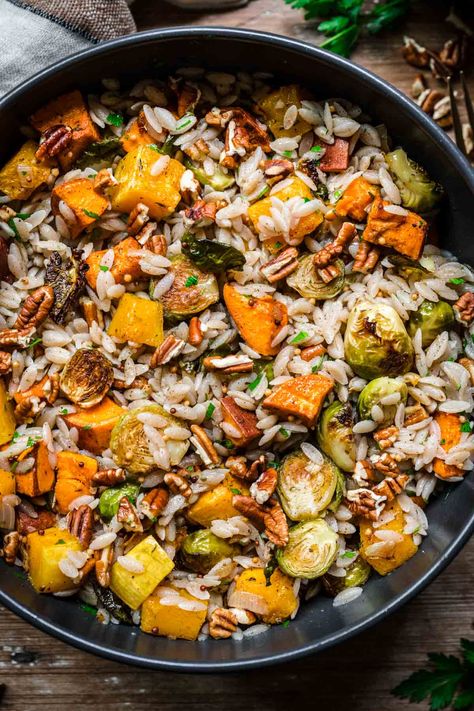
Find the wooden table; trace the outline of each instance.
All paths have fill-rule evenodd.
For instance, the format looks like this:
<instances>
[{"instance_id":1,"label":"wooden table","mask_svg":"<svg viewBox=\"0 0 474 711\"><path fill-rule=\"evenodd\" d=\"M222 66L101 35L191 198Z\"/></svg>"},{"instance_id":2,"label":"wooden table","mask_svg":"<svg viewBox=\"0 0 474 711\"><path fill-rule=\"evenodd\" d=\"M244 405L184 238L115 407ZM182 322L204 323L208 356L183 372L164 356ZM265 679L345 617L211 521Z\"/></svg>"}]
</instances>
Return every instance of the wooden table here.
<instances>
[{"instance_id":1,"label":"wooden table","mask_svg":"<svg viewBox=\"0 0 474 711\"><path fill-rule=\"evenodd\" d=\"M223 676L176 675L169 673L145 671L100 659L74 649L36 630L7 611L0 609L0 682L7 685L0 706L7 711L62 711L66 709L86 711L140 711L154 707L162 711L225 709L229 711L286 711L291 708L317 708L326 711L389 711L421 708L398 700L390 695L390 690L424 662L428 651L457 652L460 636L472 637L474 545L473 540L443 574L422 594L389 619L341 647L275 668ZM184 13L170 6L148 0L137 0L134 7L139 29L182 24L230 25L266 30L314 42L317 37L299 12L286 7L282 0L256 0L243 8L218 14ZM376 37L359 47L353 58L408 93L416 72L400 61L399 51L404 31L436 49L453 33L443 21L443 13L428 2L420 7L405 28Z\"/></svg>"}]
</instances>

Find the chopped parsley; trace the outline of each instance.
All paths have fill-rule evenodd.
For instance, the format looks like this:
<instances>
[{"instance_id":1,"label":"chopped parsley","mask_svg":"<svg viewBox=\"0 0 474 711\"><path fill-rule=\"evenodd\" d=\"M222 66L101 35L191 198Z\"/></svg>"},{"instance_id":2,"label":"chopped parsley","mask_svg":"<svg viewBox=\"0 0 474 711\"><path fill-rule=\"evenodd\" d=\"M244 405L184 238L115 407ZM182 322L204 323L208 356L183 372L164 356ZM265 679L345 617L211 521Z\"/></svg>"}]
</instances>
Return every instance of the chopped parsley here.
<instances>
[{"instance_id":1,"label":"chopped parsley","mask_svg":"<svg viewBox=\"0 0 474 711\"><path fill-rule=\"evenodd\" d=\"M351 550L344 552L341 557L343 559L350 559L356 556L356 551L349 551Z\"/></svg>"},{"instance_id":2,"label":"chopped parsley","mask_svg":"<svg viewBox=\"0 0 474 711\"><path fill-rule=\"evenodd\" d=\"M449 279L449 282L455 285L460 285L464 283L465 279L460 277L458 278L453 278Z\"/></svg>"},{"instance_id":3,"label":"chopped parsley","mask_svg":"<svg viewBox=\"0 0 474 711\"><path fill-rule=\"evenodd\" d=\"M443 445L446 443L446 438L445 440L444 438L440 440L440 444Z\"/></svg>"},{"instance_id":4,"label":"chopped parsley","mask_svg":"<svg viewBox=\"0 0 474 711\"><path fill-rule=\"evenodd\" d=\"M462 432L471 432L471 423L468 421L461 423L460 430Z\"/></svg>"},{"instance_id":5,"label":"chopped parsley","mask_svg":"<svg viewBox=\"0 0 474 711\"><path fill-rule=\"evenodd\" d=\"M220 441L220 444L227 449L232 450L230 449L234 449L234 443L230 440L226 438L226 439Z\"/></svg>"},{"instance_id":6,"label":"chopped parsley","mask_svg":"<svg viewBox=\"0 0 474 711\"><path fill-rule=\"evenodd\" d=\"M85 215L95 220L99 219L100 217L100 215L94 212L87 209L83 208L83 211Z\"/></svg>"},{"instance_id":7,"label":"chopped parsley","mask_svg":"<svg viewBox=\"0 0 474 711\"><path fill-rule=\"evenodd\" d=\"M69 412L67 408L66 407L62 407L64 408L61 408L59 412L60 412L61 415L67 415Z\"/></svg>"},{"instance_id":8,"label":"chopped parsley","mask_svg":"<svg viewBox=\"0 0 474 711\"><path fill-rule=\"evenodd\" d=\"M288 619L281 623L281 625L283 628L288 628L288 627L290 624L290 620Z\"/></svg>"},{"instance_id":9,"label":"chopped parsley","mask_svg":"<svg viewBox=\"0 0 474 711\"><path fill-rule=\"evenodd\" d=\"M60 539L54 544L57 545L65 545L65 543L66 543L64 539Z\"/></svg>"},{"instance_id":10,"label":"chopped parsley","mask_svg":"<svg viewBox=\"0 0 474 711\"><path fill-rule=\"evenodd\" d=\"M159 148L157 144L149 144L148 147L155 151L159 153L162 153L161 149Z\"/></svg>"},{"instance_id":11,"label":"chopped parsley","mask_svg":"<svg viewBox=\"0 0 474 711\"><path fill-rule=\"evenodd\" d=\"M184 286L188 288L194 286L198 284L198 277L195 275L190 275L186 280Z\"/></svg>"},{"instance_id":12,"label":"chopped parsley","mask_svg":"<svg viewBox=\"0 0 474 711\"><path fill-rule=\"evenodd\" d=\"M186 122L179 123L179 128L180 130L186 127L193 122L191 118L185 121Z\"/></svg>"},{"instance_id":13,"label":"chopped parsley","mask_svg":"<svg viewBox=\"0 0 474 711\"><path fill-rule=\"evenodd\" d=\"M290 435L290 433L286 428L282 427L279 430L279 432L283 437L288 438Z\"/></svg>"},{"instance_id":14,"label":"chopped parsley","mask_svg":"<svg viewBox=\"0 0 474 711\"><path fill-rule=\"evenodd\" d=\"M279 249L283 246L281 242L277 241L274 245L275 249Z\"/></svg>"},{"instance_id":15,"label":"chopped parsley","mask_svg":"<svg viewBox=\"0 0 474 711\"><path fill-rule=\"evenodd\" d=\"M116 113L110 113L106 118L106 123L117 127L122 125L123 123L123 118L120 114Z\"/></svg>"},{"instance_id":16,"label":"chopped parsley","mask_svg":"<svg viewBox=\"0 0 474 711\"><path fill-rule=\"evenodd\" d=\"M8 219L7 223L10 228L13 232L14 233L14 237L16 240L20 238L17 227L14 221L14 217L12 217Z\"/></svg>"},{"instance_id":17,"label":"chopped parsley","mask_svg":"<svg viewBox=\"0 0 474 711\"><path fill-rule=\"evenodd\" d=\"M283 155L288 158L291 158L293 154L293 151L287 150L286 150L282 152L282 156Z\"/></svg>"},{"instance_id":18,"label":"chopped parsley","mask_svg":"<svg viewBox=\"0 0 474 711\"><path fill-rule=\"evenodd\" d=\"M92 606L85 603L84 603L80 605L81 609L88 614L94 616L95 618L97 611L97 609Z\"/></svg>"},{"instance_id":19,"label":"chopped parsley","mask_svg":"<svg viewBox=\"0 0 474 711\"><path fill-rule=\"evenodd\" d=\"M109 271L109 267L105 265L99 265L99 269L104 272L105 272Z\"/></svg>"},{"instance_id":20,"label":"chopped parsley","mask_svg":"<svg viewBox=\"0 0 474 711\"><path fill-rule=\"evenodd\" d=\"M19 438L20 437L22 436L20 432L16 431L13 434L11 441L11 443L15 443Z\"/></svg>"},{"instance_id":21,"label":"chopped parsley","mask_svg":"<svg viewBox=\"0 0 474 711\"><path fill-rule=\"evenodd\" d=\"M26 447L28 448L33 447L36 443L36 442L40 440L42 438L39 436L33 437L29 436L27 440Z\"/></svg>"},{"instance_id":22,"label":"chopped parsley","mask_svg":"<svg viewBox=\"0 0 474 711\"><path fill-rule=\"evenodd\" d=\"M338 199L341 197L342 193L342 191L340 190L336 190L333 195L334 195L335 198Z\"/></svg>"},{"instance_id":23,"label":"chopped parsley","mask_svg":"<svg viewBox=\"0 0 474 711\"><path fill-rule=\"evenodd\" d=\"M313 152L317 153L321 152L322 148L320 145L316 145L312 147L311 147L310 151Z\"/></svg>"},{"instance_id":24,"label":"chopped parsley","mask_svg":"<svg viewBox=\"0 0 474 711\"><path fill-rule=\"evenodd\" d=\"M297 344L303 341L308 338L308 333L304 331L300 331L290 342L290 344Z\"/></svg>"},{"instance_id":25,"label":"chopped parsley","mask_svg":"<svg viewBox=\"0 0 474 711\"><path fill-rule=\"evenodd\" d=\"M269 192L270 188L267 184L260 192L257 197L257 199L261 199L262 198Z\"/></svg>"},{"instance_id":26,"label":"chopped parsley","mask_svg":"<svg viewBox=\"0 0 474 711\"><path fill-rule=\"evenodd\" d=\"M261 381L263 377L264 373L262 372L258 375L257 375L255 379L248 384L248 389L253 392L257 387Z\"/></svg>"},{"instance_id":27,"label":"chopped parsley","mask_svg":"<svg viewBox=\"0 0 474 711\"><path fill-rule=\"evenodd\" d=\"M235 495L241 495L242 491L236 488L231 488L230 491Z\"/></svg>"},{"instance_id":28,"label":"chopped parsley","mask_svg":"<svg viewBox=\"0 0 474 711\"><path fill-rule=\"evenodd\" d=\"M28 345L27 348L31 348L37 345L42 342L42 338L40 337L36 337L38 338L34 338Z\"/></svg>"},{"instance_id":29,"label":"chopped parsley","mask_svg":"<svg viewBox=\"0 0 474 711\"><path fill-rule=\"evenodd\" d=\"M205 419L211 419L212 416L215 410L215 406L213 403L209 403L207 407L205 415Z\"/></svg>"},{"instance_id":30,"label":"chopped parsley","mask_svg":"<svg viewBox=\"0 0 474 711\"><path fill-rule=\"evenodd\" d=\"M314 373L318 372L321 368L323 364L326 359L326 355L324 353L319 359L317 363L313 366L312 367L312 373Z\"/></svg>"},{"instance_id":31,"label":"chopped parsley","mask_svg":"<svg viewBox=\"0 0 474 711\"><path fill-rule=\"evenodd\" d=\"M92 429L92 425L91 424L88 424L84 425L82 429L84 430L88 430Z\"/></svg>"}]
</instances>

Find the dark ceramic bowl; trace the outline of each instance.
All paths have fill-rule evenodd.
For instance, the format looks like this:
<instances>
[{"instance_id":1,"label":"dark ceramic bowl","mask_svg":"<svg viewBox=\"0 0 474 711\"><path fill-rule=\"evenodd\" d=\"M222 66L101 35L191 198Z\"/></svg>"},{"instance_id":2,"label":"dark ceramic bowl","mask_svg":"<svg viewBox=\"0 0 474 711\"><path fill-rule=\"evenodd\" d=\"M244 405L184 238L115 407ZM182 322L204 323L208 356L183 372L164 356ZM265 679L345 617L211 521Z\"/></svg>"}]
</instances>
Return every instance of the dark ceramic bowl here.
<instances>
[{"instance_id":1,"label":"dark ceramic bowl","mask_svg":"<svg viewBox=\"0 0 474 711\"><path fill-rule=\"evenodd\" d=\"M385 123L391 136L444 185L447 195L441 232L445 245L462 259L474 263L474 178L471 167L445 134L408 99L381 79L348 61L309 45L274 35L242 30L194 27L152 31L110 42L62 61L31 79L0 101L0 157L4 162L20 139L18 128L28 115L51 98L73 87L89 90L99 84L101 77L117 76L124 80L163 75L183 65L204 66L217 70L249 70L272 72L281 83L294 80L306 86L319 96L340 96L353 100L371 113L375 121ZM189 671L229 671L277 663L320 650L341 642L389 615L433 580L462 548L474 529L474 475L468 475L463 483L451 486L429 506L430 531L416 556L386 578L375 576L370 580L361 597L347 606L333 608L331 599L320 597L302 607L297 617L288 627L276 626L265 634L238 642L230 640L195 643L151 637L132 627L99 624L74 601L37 595L17 571L0 563L0 602L39 628L83 649L117 660L154 668Z\"/></svg>"}]
</instances>

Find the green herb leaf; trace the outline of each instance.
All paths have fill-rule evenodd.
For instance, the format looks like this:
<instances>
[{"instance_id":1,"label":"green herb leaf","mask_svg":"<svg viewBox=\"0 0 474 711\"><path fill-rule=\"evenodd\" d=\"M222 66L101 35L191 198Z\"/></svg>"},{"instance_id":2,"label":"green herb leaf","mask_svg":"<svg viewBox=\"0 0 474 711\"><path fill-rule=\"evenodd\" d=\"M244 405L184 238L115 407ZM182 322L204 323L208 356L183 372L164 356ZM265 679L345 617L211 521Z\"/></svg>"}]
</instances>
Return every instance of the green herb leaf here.
<instances>
[{"instance_id":1,"label":"green herb leaf","mask_svg":"<svg viewBox=\"0 0 474 711\"><path fill-rule=\"evenodd\" d=\"M99 269L104 272L105 272L109 271L109 267L105 265L99 265Z\"/></svg>"},{"instance_id":2,"label":"green herb leaf","mask_svg":"<svg viewBox=\"0 0 474 711\"><path fill-rule=\"evenodd\" d=\"M263 378L264 372L262 371L255 379L248 384L248 389L253 392L257 387Z\"/></svg>"},{"instance_id":3,"label":"green herb leaf","mask_svg":"<svg viewBox=\"0 0 474 711\"><path fill-rule=\"evenodd\" d=\"M462 432L471 432L471 423L468 421L461 423L460 430Z\"/></svg>"},{"instance_id":4,"label":"green herb leaf","mask_svg":"<svg viewBox=\"0 0 474 711\"><path fill-rule=\"evenodd\" d=\"M351 24L343 30L323 42L320 46L323 48L345 57L350 56L352 50L356 44L360 34L360 30L359 26L355 24Z\"/></svg>"},{"instance_id":5,"label":"green herb leaf","mask_svg":"<svg viewBox=\"0 0 474 711\"><path fill-rule=\"evenodd\" d=\"M231 488L230 491L235 495L241 495L242 491L236 488Z\"/></svg>"},{"instance_id":6,"label":"green herb leaf","mask_svg":"<svg viewBox=\"0 0 474 711\"><path fill-rule=\"evenodd\" d=\"M198 284L198 277L195 275L190 275L186 280L184 286L188 288L192 286L194 286Z\"/></svg>"},{"instance_id":7,"label":"green herb leaf","mask_svg":"<svg viewBox=\"0 0 474 711\"><path fill-rule=\"evenodd\" d=\"M287 438L290 436L290 432L286 429L284 427L280 427L279 432L283 437Z\"/></svg>"},{"instance_id":8,"label":"green herb leaf","mask_svg":"<svg viewBox=\"0 0 474 711\"><path fill-rule=\"evenodd\" d=\"M234 444L231 440L226 438L226 439L220 441L220 444L225 447L225 448L230 450L234 449L235 445Z\"/></svg>"},{"instance_id":9,"label":"green herb leaf","mask_svg":"<svg viewBox=\"0 0 474 711\"><path fill-rule=\"evenodd\" d=\"M386 1L374 6L368 16L368 20L365 24L366 29L370 34L374 34L392 26L404 17L408 12L410 3L409 0L386 0Z\"/></svg>"},{"instance_id":10,"label":"green herb leaf","mask_svg":"<svg viewBox=\"0 0 474 711\"><path fill-rule=\"evenodd\" d=\"M464 279L460 277L458 278L453 278L449 279L449 282L455 285L460 285L464 283Z\"/></svg>"},{"instance_id":11,"label":"green herb leaf","mask_svg":"<svg viewBox=\"0 0 474 711\"><path fill-rule=\"evenodd\" d=\"M54 544L57 545L65 545L66 541L62 539L58 539L58 541Z\"/></svg>"},{"instance_id":12,"label":"green herb leaf","mask_svg":"<svg viewBox=\"0 0 474 711\"><path fill-rule=\"evenodd\" d=\"M191 235L187 235L184 239L182 245L182 250L191 261L197 266L210 272L217 273L232 269L233 270L240 270L245 263L245 255L234 247L212 240L205 239L199 240Z\"/></svg>"},{"instance_id":13,"label":"green herb leaf","mask_svg":"<svg viewBox=\"0 0 474 711\"><path fill-rule=\"evenodd\" d=\"M283 155L288 158L291 158L293 154L293 151L289 150L284 150L283 152L282 150L282 155Z\"/></svg>"},{"instance_id":14,"label":"green herb leaf","mask_svg":"<svg viewBox=\"0 0 474 711\"><path fill-rule=\"evenodd\" d=\"M290 344L297 344L307 339L309 335L308 333L304 331L300 331L290 342Z\"/></svg>"},{"instance_id":15,"label":"green herb leaf","mask_svg":"<svg viewBox=\"0 0 474 711\"><path fill-rule=\"evenodd\" d=\"M38 338L34 338L28 345L27 348L31 348L37 345L42 342L42 338L40 337L36 337Z\"/></svg>"},{"instance_id":16,"label":"green herb leaf","mask_svg":"<svg viewBox=\"0 0 474 711\"><path fill-rule=\"evenodd\" d=\"M88 430L92 429L92 424L87 424L82 427L83 430Z\"/></svg>"},{"instance_id":17,"label":"green herb leaf","mask_svg":"<svg viewBox=\"0 0 474 711\"><path fill-rule=\"evenodd\" d=\"M316 145L312 147L311 146L310 152L318 153L322 151L322 147L320 145Z\"/></svg>"},{"instance_id":18,"label":"green herb leaf","mask_svg":"<svg viewBox=\"0 0 474 711\"><path fill-rule=\"evenodd\" d=\"M326 355L324 353L313 367L312 365L312 373L314 373L318 372L321 368L323 364L326 359Z\"/></svg>"},{"instance_id":19,"label":"green herb leaf","mask_svg":"<svg viewBox=\"0 0 474 711\"><path fill-rule=\"evenodd\" d=\"M215 406L213 403L209 403L206 410L205 417L206 420L211 419L212 416L215 410Z\"/></svg>"},{"instance_id":20,"label":"green herb leaf","mask_svg":"<svg viewBox=\"0 0 474 711\"><path fill-rule=\"evenodd\" d=\"M340 557L344 559L351 559L356 556L356 551L345 551L343 555L341 556Z\"/></svg>"},{"instance_id":21,"label":"green herb leaf","mask_svg":"<svg viewBox=\"0 0 474 711\"><path fill-rule=\"evenodd\" d=\"M120 114L116 113L110 113L106 118L106 122L107 124L112 125L116 127L121 126L123 123L123 118Z\"/></svg>"},{"instance_id":22,"label":"green herb leaf","mask_svg":"<svg viewBox=\"0 0 474 711\"><path fill-rule=\"evenodd\" d=\"M99 219L100 217L101 216L96 213L87 209L83 208L83 211L85 215L95 220Z\"/></svg>"},{"instance_id":23,"label":"green herb leaf","mask_svg":"<svg viewBox=\"0 0 474 711\"><path fill-rule=\"evenodd\" d=\"M284 628L288 628L288 627L290 624L290 619L288 619L281 623L281 626Z\"/></svg>"},{"instance_id":24,"label":"green herb leaf","mask_svg":"<svg viewBox=\"0 0 474 711\"><path fill-rule=\"evenodd\" d=\"M324 21L319 24L317 28L319 31L326 35L332 35L337 33L341 31L347 27L350 23L350 19L345 16L336 16L328 20Z\"/></svg>"}]
</instances>

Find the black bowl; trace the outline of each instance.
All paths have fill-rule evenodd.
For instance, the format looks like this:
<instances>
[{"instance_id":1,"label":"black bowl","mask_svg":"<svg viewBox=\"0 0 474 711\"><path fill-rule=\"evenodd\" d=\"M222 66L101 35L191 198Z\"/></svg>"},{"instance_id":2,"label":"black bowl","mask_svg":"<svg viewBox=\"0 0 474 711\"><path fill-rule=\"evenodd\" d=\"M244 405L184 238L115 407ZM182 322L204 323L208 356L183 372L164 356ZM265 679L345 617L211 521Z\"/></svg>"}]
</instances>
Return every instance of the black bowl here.
<instances>
[{"instance_id":1,"label":"black bowl","mask_svg":"<svg viewBox=\"0 0 474 711\"><path fill-rule=\"evenodd\" d=\"M242 30L193 27L152 31L116 40L75 55L38 74L0 101L0 158L6 159L20 140L18 128L33 111L52 97L72 87L88 90L98 85L101 77L117 76L124 80L161 75L182 65L204 66L218 70L247 70L272 72L279 81L296 80L320 96L340 96L353 100L371 113L375 122L385 122L394 141L402 145L444 185L447 195L442 232L445 245L463 260L474 263L473 221L474 179L471 167L445 134L407 98L381 79L348 61L307 44L274 35ZM386 578L374 576L367 585L362 596L347 606L333 608L331 599L318 598L302 607L297 617L288 627L276 626L263 635L237 642L231 640L196 643L155 638L125 625L99 625L81 605L69 600L37 595L18 571L1 564L0 602L41 629L83 649L117 660L154 668L188 671L228 671L277 663L320 650L341 642L385 617L425 587L460 550L474 529L474 475L468 475L463 483L449 488L429 506L430 531L416 556Z\"/></svg>"}]
</instances>

